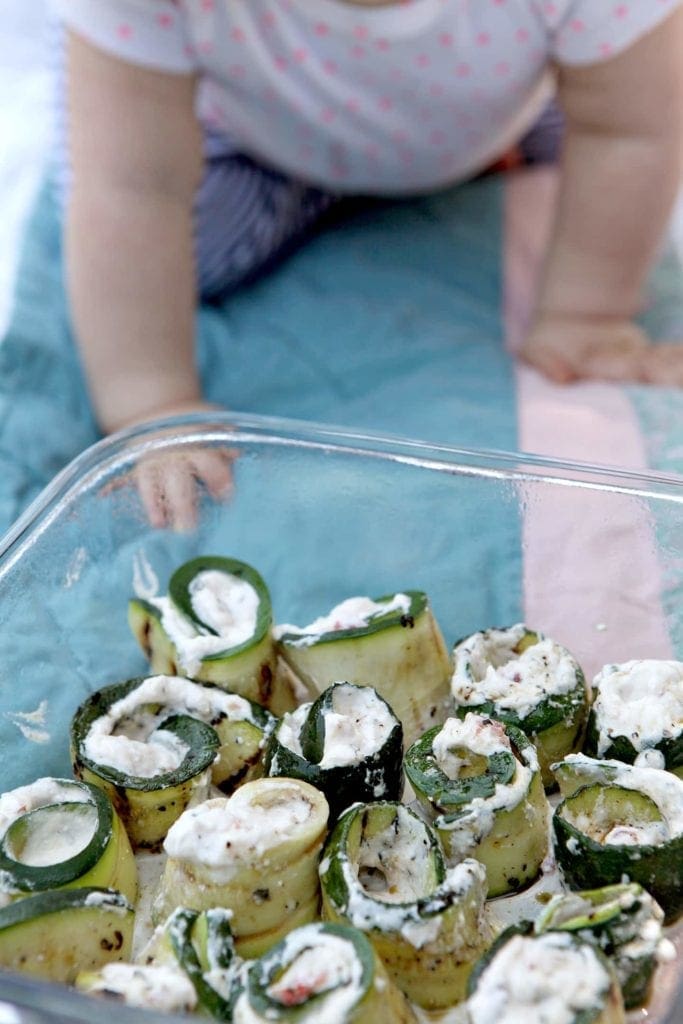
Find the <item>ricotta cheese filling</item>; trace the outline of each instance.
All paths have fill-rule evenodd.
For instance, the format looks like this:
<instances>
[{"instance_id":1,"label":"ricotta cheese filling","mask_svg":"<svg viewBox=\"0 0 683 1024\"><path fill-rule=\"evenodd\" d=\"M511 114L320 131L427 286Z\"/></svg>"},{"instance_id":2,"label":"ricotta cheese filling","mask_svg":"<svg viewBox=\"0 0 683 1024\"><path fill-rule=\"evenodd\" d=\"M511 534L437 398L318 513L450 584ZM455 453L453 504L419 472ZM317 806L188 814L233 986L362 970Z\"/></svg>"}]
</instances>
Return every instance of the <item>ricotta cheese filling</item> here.
<instances>
[{"instance_id":1,"label":"ricotta cheese filling","mask_svg":"<svg viewBox=\"0 0 683 1024\"><path fill-rule=\"evenodd\" d=\"M295 843L309 831L314 808L301 785L286 779L263 779L240 786L230 798L213 798L187 810L171 826L164 842L164 848L169 857L201 870L212 882L224 883L236 876L243 868L265 863L281 843Z\"/></svg>"},{"instance_id":2,"label":"ricotta cheese filling","mask_svg":"<svg viewBox=\"0 0 683 1024\"><path fill-rule=\"evenodd\" d=\"M324 710L325 728L323 756L318 766L323 769L357 764L381 750L396 723L384 701L380 700L372 688L338 685L332 690L332 708ZM301 730L311 708L312 703L306 703L290 713L284 715L277 734L280 743L299 756L303 756L300 739Z\"/></svg>"},{"instance_id":3,"label":"ricotta cheese filling","mask_svg":"<svg viewBox=\"0 0 683 1024\"><path fill-rule=\"evenodd\" d=\"M128 1005L156 1010L168 1013L177 1012L188 1012L194 1010L197 1004L196 992L192 983L183 971L168 965L153 965L145 966L126 963L112 962L103 966L96 976L87 986L88 993L105 993L110 999L118 996Z\"/></svg>"},{"instance_id":4,"label":"ricotta cheese filling","mask_svg":"<svg viewBox=\"0 0 683 1024\"><path fill-rule=\"evenodd\" d=\"M150 778L178 769L190 748L174 734L159 727L171 715L183 714L210 724L220 718L253 722L251 707L245 699L217 688L206 687L181 677L160 675L147 678L126 696L112 704L107 713L93 722L82 744L82 753L96 764L110 767L130 776Z\"/></svg>"},{"instance_id":5,"label":"ricotta cheese filling","mask_svg":"<svg viewBox=\"0 0 683 1024\"><path fill-rule=\"evenodd\" d=\"M595 678L593 686L598 690L593 706L598 732L598 756L602 756L609 747L614 737L626 737L637 752L643 752L658 745L664 740L678 737L683 731L683 666L682 662L650 659L630 661L622 664L605 666Z\"/></svg>"},{"instance_id":6,"label":"ricotta cheese filling","mask_svg":"<svg viewBox=\"0 0 683 1024\"><path fill-rule=\"evenodd\" d=\"M554 641L540 636L538 642L517 653L515 649L525 636L526 628L522 623L506 629L493 629L477 633L454 647L454 670L451 682L451 692L457 704L472 707L491 701L497 709L512 711L522 719L526 717L548 696L567 695L576 688L578 665L569 652Z\"/></svg>"},{"instance_id":7,"label":"ricotta cheese filling","mask_svg":"<svg viewBox=\"0 0 683 1024\"><path fill-rule=\"evenodd\" d=\"M535 750L530 746L524 749L524 763L517 759L513 778L507 783L497 783L491 797L473 797L455 818L446 813L437 817L436 824L440 830L448 830L451 848L461 857L468 855L492 831L497 813L514 809L527 797L534 775L538 770L538 760ZM464 720L449 718L435 737L432 746L436 763L448 778L456 779L467 775L471 762L466 752L486 757L500 751L513 752L510 741L501 725L476 714L468 713Z\"/></svg>"},{"instance_id":8,"label":"ricotta cheese filling","mask_svg":"<svg viewBox=\"0 0 683 1024\"><path fill-rule=\"evenodd\" d=\"M0 840L13 822L27 813L49 805L65 803L80 803L93 804L88 790L73 781L43 777L30 784L4 793L0 797Z\"/></svg>"},{"instance_id":9,"label":"ricotta cheese filling","mask_svg":"<svg viewBox=\"0 0 683 1024\"><path fill-rule=\"evenodd\" d=\"M325 616L319 617L307 626L301 627L290 624L284 624L276 627L275 635L278 639L287 634L297 635L301 639L287 641L296 646L306 646L315 643L319 637L327 633L366 628L374 619L399 611L403 614L408 614L412 602L408 594L398 593L386 600L377 602L366 596L351 597L337 605Z\"/></svg>"},{"instance_id":10,"label":"ricotta cheese filling","mask_svg":"<svg viewBox=\"0 0 683 1024\"><path fill-rule=\"evenodd\" d=\"M326 1024L338 1021L343 1024L347 1015L363 994L361 989L362 967L351 943L337 936L328 934L314 925L299 929L286 938L281 956L284 963L288 965L279 977L266 988L269 997L285 1006L296 1007L305 1004L312 996L325 995L324 1001L316 1000L313 1019L320 1020L323 1013Z\"/></svg>"},{"instance_id":11,"label":"ricotta cheese filling","mask_svg":"<svg viewBox=\"0 0 683 1024\"><path fill-rule=\"evenodd\" d=\"M168 596L145 598L161 612L161 625L174 646L183 669L191 675L197 672L203 658L236 648L248 642L255 633L260 601L258 593L250 583L231 574L215 570L206 570L197 574L190 583L189 592L193 611L199 620L215 631L216 635L204 630L182 613Z\"/></svg>"},{"instance_id":12,"label":"ricotta cheese filling","mask_svg":"<svg viewBox=\"0 0 683 1024\"><path fill-rule=\"evenodd\" d=\"M574 1024L579 1013L603 1005L610 988L610 977L590 945L576 943L569 935L561 933L547 933L537 937L515 936L501 948L479 978L477 988L467 1003L471 1024L529 1024L530 1020L553 1024Z\"/></svg>"},{"instance_id":13,"label":"ricotta cheese filling","mask_svg":"<svg viewBox=\"0 0 683 1024\"><path fill-rule=\"evenodd\" d=\"M39 809L32 814L29 826L25 829L19 843L7 836L6 851L15 861L28 866L41 867L58 864L79 854L89 845L95 834L98 823L97 809L94 804L86 803L75 810L64 809L56 813L51 809L49 813L41 813L43 809ZM66 806L73 809L76 805L71 801Z\"/></svg>"}]
</instances>

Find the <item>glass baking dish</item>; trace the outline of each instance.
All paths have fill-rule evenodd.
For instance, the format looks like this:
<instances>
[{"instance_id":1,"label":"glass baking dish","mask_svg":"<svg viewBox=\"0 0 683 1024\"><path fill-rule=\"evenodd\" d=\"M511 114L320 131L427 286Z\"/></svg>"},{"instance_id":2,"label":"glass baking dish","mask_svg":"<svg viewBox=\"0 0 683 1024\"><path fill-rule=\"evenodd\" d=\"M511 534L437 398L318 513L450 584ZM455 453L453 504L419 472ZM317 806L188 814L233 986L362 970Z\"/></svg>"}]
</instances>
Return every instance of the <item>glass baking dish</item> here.
<instances>
[{"instance_id":1,"label":"glass baking dish","mask_svg":"<svg viewBox=\"0 0 683 1024\"><path fill-rule=\"evenodd\" d=\"M279 419L220 414L164 421L102 441L68 465L0 541L0 783L3 791L45 775L69 775L68 724L77 705L95 688L145 672L146 664L127 627L127 602L136 587L158 583L162 591L174 567L197 554L226 554L249 562L261 572L270 587L276 621L308 622L351 594L379 595L405 589L426 590L448 644L477 629L524 620L569 646L590 676L604 664L642 657L683 657L683 480L677 477L622 471L519 454L461 450ZM194 527L181 533L150 526L134 482L135 470L154 459L182 459L197 446L230 450L235 459L233 496L221 502L201 494ZM146 1013L88 1000L69 990L0 972L0 1023L43 1020L142 1019ZM677 962L662 971L648 1019L658 1024L683 1021L683 990L677 993L681 945Z\"/></svg>"}]
</instances>

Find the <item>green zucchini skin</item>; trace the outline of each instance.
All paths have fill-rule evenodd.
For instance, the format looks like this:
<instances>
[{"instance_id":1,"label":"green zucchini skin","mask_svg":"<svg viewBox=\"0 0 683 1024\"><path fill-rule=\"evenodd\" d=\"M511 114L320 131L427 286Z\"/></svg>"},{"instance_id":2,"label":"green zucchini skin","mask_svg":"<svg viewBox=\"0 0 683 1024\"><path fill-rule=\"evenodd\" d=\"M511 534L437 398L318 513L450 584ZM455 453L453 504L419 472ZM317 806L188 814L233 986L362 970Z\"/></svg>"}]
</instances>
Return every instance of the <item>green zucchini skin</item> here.
<instances>
[{"instance_id":1,"label":"green zucchini skin","mask_svg":"<svg viewBox=\"0 0 683 1024\"><path fill-rule=\"evenodd\" d=\"M374 691L376 699L382 703L393 720L393 726L378 750L355 763L326 767L320 765L324 750L324 712L332 708L335 694L341 686L348 690L360 692L366 688L347 683L334 683L309 706L308 711L300 729L301 755L280 741L280 732L287 723L288 715L283 718L270 737L265 756L265 771L267 775L302 779L324 792L330 808L330 820L334 821L342 811L355 802L370 802L376 799L399 800L403 789L403 730L400 722L386 702Z\"/></svg>"},{"instance_id":2,"label":"green zucchini skin","mask_svg":"<svg viewBox=\"0 0 683 1024\"><path fill-rule=\"evenodd\" d=\"M172 714L161 725L188 745L188 753L176 770L152 776L133 776L106 765L96 763L85 754L84 745L90 729L98 719L106 715L112 706L136 691L149 677L139 677L105 687L90 695L78 708L72 721L70 737L73 769L77 777L102 789L108 796L124 823L135 848L158 849L171 824L176 820L196 793L207 791L209 778L225 792L231 792L237 784L262 773L263 748L276 720L266 709L247 701L249 719L239 719L219 715L208 724L187 714ZM211 685L182 680L194 686L211 690Z\"/></svg>"},{"instance_id":3,"label":"green zucchini skin","mask_svg":"<svg viewBox=\"0 0 683 1024\"><path fill-rule=\"evenodd\" d=\"M395 609L384 615L377 615L360 628L331 630L324 633L280 632L277 641L278 654L303 685L318 695L340 679L358 685L372 685L388 703L403 725L405 742L409 743L445 717L449 703L450 662L445 642L426 595L420 591L404 591L409 603L407 612ZM390 602L398 595L393 594L371 599L377 604Z\"/></svg>"},{"instance_id":4,"label":"green zucchini skin","mask_svg":"<svg viewBox=\"0 0 683 1024\"><path fill-rule=\"evenodd\" d=\"M600 949L611 962L620 985L626 1009L630 1009L643 1004L648 999L657 962L657 947L662 933L663 911L653 898L638 883L627 883L564 895L555 895L535 922L534 931L536 935L550 930L569 931ZM633 953L633 946L643 946L642 952ZM643 938L649 930L648 939Z\"/></svg>"},{"instance_id":5,"label":"green zucchini skin","mask_svg":"<svg viewBox=\"0 0 683 1024\"><path fill-rule=\"evenodd\" d=\"M277 673L275 646L272 634L272 608L268 588L259 573L252 567L235 559L213 556L202 556L180 566L171 577L168 596L177 609L200 633L216 635L216 631L198 618L194 611L188 587L196 575L204 571L219 571L245 581L253 587L259 598L259 607L254 634L248 641L202 658L197 668L190 673L184 670L180 653L164 629L162 611L151 601L135 597L129 601L128 618L130 628L148 660L154 674L189 675L196 680L213 683L268 708L277 716L297 706L296 697L287 681Z\"/></svg>"},{"instance_id":6,"label":"green zucchini skin","mask_svg":"<svg viewBox=\"0 0 683 1024\"><path fill-rule=\"evenodd\" d=\"M368 937L394 981L411 1001L426 1009L435 1010L453 1006L464 998L467 978L472 964L490 941L483 915L486 888L484 867L470 859L448 871L439 842L433 830L406 806L391 802L353 805L341 816L326 845L320 869L324 919L360 928ZM409 860L412 880L411 890L420 894L406 898L405 902L383 900L376 892L376 878L392 890L401 855ZM387 850L378 858L387 874L376 866L372 844L376 841Z\"/></svg>"},{"instance_id":7,"label":"green zucchini skin","mask_svg":"<svg viewBox=\"0 0 683 1024\"><path fill-rule=\"evenodd\" d=\"M128 837L119 818L106 794L96 787L86 783L63 779L53 779L61 787L72 787L82 792L84 801L43 804L15 819L0 840L0 891L5 890L11 898L25 897L30 894L56 889L99 887L120 891L131 902L135 901L137 893L137 868ZM36 815L52 817L63 814L72 815L85 813L94 808L95 820L92 838L83 849L65 860L41 866L26 864L12 854L13 841L23 829L29 828Z\"/></svg>"},{"instance_id":8,"label":"green zucchini skin","mask_svg":"<svg viewBox=\"0 0 683 1024\"><path fill-rule=\"evenodd\" d=\"M527 887L538 876L548 848L549 806L545 796L534 746L524 733L513 727L470 713L462 722L472 727L502 729L510 745L510 751L500 750L485 758L481 755L472 755L486 764L455 780L451 779L438 764L434 751L434 741L448 726L448 722L429 731L406 751L404 766L406 775L443 846L449 863L456 864L465 856L473 856L486 867L489 899ZM514 783L517 771L528 773L528 782L511 806L497 806L503 787ZM473 753L463 747L465 758Z\"/></svg>"},{"instance_id":9,"label":"green zucchini skin","mask_svg":"<svg viewBox=\"0 0 683 1024\"><path fill-rule=\"evenodd\" d=\"M463 719L468 711L501 721L524 732L534 744L537 752L544 785L547 790L555 788L556 783L550 766L568 754L581 748L588 711L590 693L582 668L574 661L575 686L566 693L546 695L527 715L520 715L513 709L502 706L498 701L483 699L460 702L456 682L459 658L465 659L465 671L476 692L476 682L466 659L467 647L481 637L486 641L492 634L511 634L511 639L521 633L519 641L511 647L512 656L518 657L531 647L547 639L540 632L521 626L486 630L458 641L453 648L454 669L451 688L455 714ZM570 658L569 651L556 645Z\"/></svg>"},{"instance_id":10,"label":"green zucchini skin","mask_svg":"<svg viewBox=\"0 0 683 1024\"><path fill-rule=\"evenodd\" d=\"M628 764L634 764L641 752L635 748L628 737L615 735L609 744L599 754L599 729L594 709L590 710L588 718L585 740L583 746L583 752L589 756L609 760L618 760ZM665 769L683 778L683 734L676 737L664 739L651 749L660 751L664 759L664 765Z\"/></svg>"},{"instance_id":11,"label":"green zucchini skin","mask_svg":"<svg viewBox=\"0 0 683 1024\"><path fill-rule=\"evenodd\" d=\"M609 984L601 995L600 1003L594 1007L575 1010L570 1024L625 1024L624 1005L619 985L609 962L600 950L571 933L567 933L568 944L573 947L590 949L592 954L603 967ZM505 929L496 939L475 965L471 973L468 984L469 1010L468 1024L478 1024L479 1016L474 1006L473 1000L480 988L485 990L487 982L487 972L493 965L498 955L502 953L510 942L521 939L524 943L534 943L547 937L543 935L535 935L533 921L522 921ZM525 1007L529 1015L529 1020L535 1020L534 1009L530 1004ZM504 1006L507 1007L507 1001L503 1000Z\"/></svg>"},{"instance_id":12,"label":"green zucchini skin","mask_svg":"<svg viewBox=\"0 0 683 1024\"><path fill-rule=\"evenodd\" d=\"M72 983L80 971L95 970L110 961L131 959L134 913L132 906L120 893L95 887L64 889L37 893L0 908L0 966L46 980Z\"/></svg>"},{"instance_id":13,"label":"green zucchini skin","mask_svg":"<svg viewBox=\"0 0 683 1024\"><path fill-rule=\"evenodd\" d=\"M627 878L642 885L663 908L668 921L675 919L683 910L683 834L660 845L604 845L583 832L569 818L581 813L591 816L599 803L609 811L615 823L632 822L636 813L642 821L657 821L657 807L651 799L638 791L611 784L595 783L581 787L559 804L553 815L553 831L555 855L565 880L571 888L581 890L616 884Z\"/></svg>"},{"instance_id":14,"label":"green zucchini skin","mask_svg":"<svg viewBox=\"0 0 683 1024\"><path fill-rule=\"evenodd\" d=\"M343 1024L414 1024L416 1017L404 997L392 984L372 946L363 933L355 929L332 923L315 923L296 930L249 967L243 993L235 1008L233 1018L235 1024L248 1020L251 1024L273 1022L318 1021L322 1024L326 1018L326 1002L331 993L333 998L340 984L317 991L313 985L308 989L300 984L284 989L279 999L272 988L301 955L318 952L319 958L327 940L335 941L352 952L358 976L355 982L357 993L344 1012ZM341 981L341 986L348 988L354 981Z\"/></svg>"},{"instance_id":15,"label":"green zucchini skin","mask_svg":"<svg viewBox=\"0 0 683 1024\"><path fill-rule=\"evenodd\" d=\"M200 913L179 906L171 915L164 927L177 962L194 986L199 1004L209 1015L218 1020L231 1022L239 989L231 973L236 966L234 942L230 925L230 913L220 908L214 908ZM211 970L219 970L224 974L230 993L227 997L215 988L210 979Z\"/></svg>"}]
</instances>

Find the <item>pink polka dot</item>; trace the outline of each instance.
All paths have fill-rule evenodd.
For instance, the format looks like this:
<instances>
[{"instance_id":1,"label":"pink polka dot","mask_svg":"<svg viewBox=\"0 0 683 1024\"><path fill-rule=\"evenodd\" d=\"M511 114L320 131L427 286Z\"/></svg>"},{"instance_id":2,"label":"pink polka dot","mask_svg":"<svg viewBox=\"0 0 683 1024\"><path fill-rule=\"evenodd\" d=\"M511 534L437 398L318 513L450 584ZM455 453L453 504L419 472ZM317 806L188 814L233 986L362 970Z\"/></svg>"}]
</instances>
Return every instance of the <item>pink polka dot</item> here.
<instances>
[{"instance_id":1,"label":"pink polka dot","mask_svg":"<svg viewBox=\"0 0 683 1024\"><path fill-rule=\"evenodd\" d=\"M351 55L356 59L361 59L365 57L367 51L362 45L356 45L351 48Z\"/></svg>"},{"instance_id":2,"label":"pink polka dot","mask_svg":"<svg viewBox=\"0 0 683 1024\"><path fill-rule=\"evenodd\" d=\"M300 64L303 63L307 60L308 56L308 51L304 48L300 47L295 49L292 54L294 61Z\"/></svg>"},{"instance_id":3,"label":"pink polka dot","mask_svg":"<svg viewBox=\"0 0 683 1024\"><path fill-rule=\"evenodd\" d=\"M578 18L570 20L570 27L572 31L578 33L582 33L586 30L586 26L584 21Z\"/></svg>"},{"instance_id":4,"label":"pink polka dot","mask_svg":"<svg viewBox=\"0 0 683 1024\"><path fill-rule=\"evenodd\" d=\"M214 0L201 0L200 5L201 9L205 12L211 12L214 8Z\"/></svg>"},{"instance_id":5,"label":"pink polka dot","mask_svg":"<svg viewBox=\"0 0 683 1024\"><path fill-rule=\"evenodd\" d=\"M451 47L453 44L454 38L452 33L448 32L444 32L439 35L439 42L441 46L447 47Z\"/></svg>"},{"instance_id":6,"label":"pink polka dot","mask_svg":"<svg viewBox=\"0 0 683 1024\"><path fill-rule=\"evenodd\" d=\"M315 24L314 29L315 34L319 36L325 36L329 34L330 30L329 25L325 22L319 22Z\"/></svg>"},{"instance_id":7,"label":"pink polka dot","mask_svg":"<svg viewBox=\"0 0 683 1024\"><path fill-rule=\"evenodd\" d=\"M341 180L348 178L350 170L347 164L337 163L333 163L331 166L331 173L336 179Z\"/></svg>"},{"instance_id":8,"label":"pink polka dot","mask_svg":"<svg viewBox=\"0 0 683 1024\"><path fill-rule=\"evenodd\" d=\"M415 61L416 65L421 68L427 67L431 64L431 60L428 54L424 53L416 55Z\"/></svg>"},{"instance_id":9,"label":"pink polka dot","mask_svg":"<svg viewBox=\"0 0 683 1024\"><path fill-rule=\"evenodd\" d=\"M435 129L430 132L429 136L429 140L432 145L436 146L440 146L444 145L447 140L447 135L443 130L439 129Z\"/></svg>"},{"instance_id":10,"label":"pink polka dot","mask_svg":"<svg viewBox=\"0 0 683 1024\"><path fill-rule=\"evenodd\" d=\"M198 43L198 51L204 55L209 55L213 52L214 46L212 40L203 40Z\"/></svg>"},{"instance_id":11,"label":"pink polka dot","mask_svg":"<svg viewBox=\"0 0 683 1024\"><path fill-rule=\"evenodd\" d=\"M403 144L407 142L409 137L407 132L403 129L397 129L392 132L392 140L398 144Z\"/></svg>"},{"instance_id":12,"label":"pink polka dot","mask_svg":"<svg viewBox=\"0 0 683 1024\"><path fill-rule=\"evenodd\" d=\"M190 58L194 58L196 54L193 45L187 44L183 47L183 51L186 57Z\"/></svg>"},{"instance_id":13,"label":"pink polka dot","mask_svg":"<svg viewBox=\"0 0 683 1024\"><path fill-rule=\"evenodd\" d=\"M614 10L614 14L616 18L620 19L624 19L629 15L630 11L628 4L623 3L616 6Z\"/></svg>"},{"instance_id":14,"label":"pink polka dot","mask_svg":"<svg viewBox=\"0 0 683 1024\"><path fill-rule=\"evenodd\" d=\"M277 55L273 58L273 62L276 68L281 71L285 71L288 67L288 62L287 58L281 55Z\"/></svg>"},{"instance_id":15,"label":"pink polka dot","mask_svg":"<svg viewBox=\"0 0 683 1024\"><path fill-rule=\"evenodd\" d=\"M335 108L331 107L324 107L320 112L320 118L323 122L328 124L333 122L337 116L337 112Z\"/></svg>"},{"instance_id":16,"label":"pink polka dot","mask_svg":"<svg viewBox=\"0 0 683 1024\"><path fill-rule=\"evenodd\" d=\"M390 42L388 39L380 37L375 40L374 44L377 49L385 52L389 50L391 46Z\"/></svg>"},{"instance_id":17,"label":"pink polka dot","mask_svg":"<svg viewBox=\"0 0 683 1024\"><path fill-rule=\"evenodd\" d=\"M234 64L229 67L229 72L232 77L240 78L246 76L246 69L244 65L238 64Z\"/></svg>"},{"instance_id":18,"label":"pink polka dot","mask_svg":"<svg viewBox=\"0 0 683 1024\"><path fill-rule=\"evenodd\" d=\"M516 31L515 36L516 40L521 43L525 43L529 41L530 35L529 31L525 28L520 28Z\"/></svg>"},{"instance_id":19,"label":"pink polka dot","mask_svg":"<svg viewBox=\"0 0 683 1024\"><path fill-rule=\"evenodd\" d=\"M496 64L495 68L495 72L498 77L505 77L509 75L511 68L508 62L503 61Z\"/></svg>"},{"instance_id":20,"label":"pink polka dot","mask_svg":"<svg viewBox=\"0 0 683 1024\"><path fill-rule=\"evenodd\" d=\"M276 19L275 14L271 11L266 11L262 16L260 20L261 24L264 29L269 30L273 29L276 23Z\"/></svg>"},{"instance_id":21,"label":"pink polka dot","mask_svg":"<svg viewBox=\"0 0 683 1024\"><path fill-rule=\"evenodd\" d=\"M491 42L491 34L487 32L480 32L476 37L476 42L478 46L488 46Z\"/></svg>"},{"instance_id":22,"label":"pink polka dot","mask_svg":"<svg viewBox=\"0 0 683 1024\"><path fill-rule=\"evenodd\" d=\"M390 77L395 81L401 81L405 76L405 72L402 68L396 67L392 67L389 72Z\"/></svg>"},{"instance_id":23,"label":"pink polka dot","mask_svg":"<svg viewBox=\"0 0 683 1024\"><path fill-rule=\"evenodd\" d=\"M506 0L493 0L494 5L497 6L504 6L506 2Z\"/></svg>"},{"instance_id":24,"label":"pink polka dot","mask_svg":"<svg viewBox=\"0 0 683 1024\"><path fill-rule=\"evenodd\" d=\"M241 44L246 41L246 34L242 28L236 27L231 30L231 38L236 42Z\"/></svg>"},{"instance_id":25,"label":"pink polka dot","mask_svg":"<svg viewBox=\"0 0 683 1024\"><path fill-rule=\"evenodd\" d=\"M322 66L325 72L330 75L337 75L339 68L338 63L331 59L327 59L323 61Z\"/></svg>"},{"instance_id":26,"label":"pink polka dot","mask_svg":"<svg viewBox=\"0 0 683 1024\"><path fill-rule=\"evenodd\" d=\"M461 63L456 66L455 72L457 77L464 78L471 76L471 66L466 63Z\"/></svg>"},{"instance_id":27,"label":"pink polka dot","mask_svg":"<svg viewBox=\"0 0 683 1024\"><path fill-rule=\"evenodd\" d=\"M369 35L369 31L366 25L357 25L353 30L353 34L356 39L362 40L366 40Z\"/></svg>"},{"instance_id":28,"label":"pink polka dot","mask_svg":"<svg viewBox=\"0 0 683 1024\"><path fill-rule=\"evenodd\" d=\"M344 105L346 110L353 114L359 113L360 107L360 103L358 99L354 97L349 97L351 98L347 99Z\"/></svg>"},{"instance_id":29,"label":"pink polka dot","mask_svg":"<svg viewBox=\"0 0 683 1024\"><path fill-rule=\"evenodd\" d=\"M603 42L599 44L599 51L602 56L609 57L613 52L613 45L609 42Z\"/></svg>"},{"instance_id":30,"label":"pink polka dot","mask_svg":"<svg viewBox=\"0 0 683 1024\"><path fill-rule=\"evenodd\" d=\"M171 28L174 22L173 16L167 12L162 12L157 15L155 20L159 27L163 29L167 29Z\"/></svg>"},{"instance_id":31,"label":"pink polka dot","mask_svg":"<svg viewBox=\"0 0 683 1024\"><path fill-rule=\"evenodd\" d=\"M431 96L436 97L441 97L444 93L444 86L439 82L435 82L430 85L429 92Z\"/></svg>"},{"instance_id":32,"label":"pink polka dot","mask_svg":"<svg viewBox=\"0 0 683 1024\"><path fill-rule=\"evenodd\" d=\"M129 40L133 35L133 29L131 25L127 23L123 23L118 25L117 30L117 34L121 39L125 40Z\"/></svg>"},{"instance_id":33,"label":"pink polka dot","mask_svg":"<svg viewBox=\"0 0 683 1024\"><path fill-rule=\"evenodd\" d=\"M393 99L388 96L381 96L377 104L380 111L387 112L393 109L394 105Z\"/></svg>"},{"instance_id":34,"label":"pink polka dot","mask_svg":"<svg viewBox=\"0 0 683 1024\"><path fill-rule=\"evenodd\" d=\"M557 3L553 2L545 2L544 5L544 10L547 15L552 17L558 13Z\"/></svg>"}]
</instances>

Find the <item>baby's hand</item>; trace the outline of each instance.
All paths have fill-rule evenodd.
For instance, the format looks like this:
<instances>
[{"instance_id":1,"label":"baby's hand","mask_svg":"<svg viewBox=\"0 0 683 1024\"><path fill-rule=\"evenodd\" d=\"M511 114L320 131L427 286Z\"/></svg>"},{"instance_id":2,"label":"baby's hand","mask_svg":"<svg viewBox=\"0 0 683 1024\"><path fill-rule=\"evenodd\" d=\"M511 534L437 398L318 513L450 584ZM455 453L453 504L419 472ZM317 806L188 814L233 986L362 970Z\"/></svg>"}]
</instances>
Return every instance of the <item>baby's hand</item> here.
<instances>
[{"instance_id":1,"label":"baby's hand","mask_svg":"<svg viewBox=\"0 0 683 1024\"><path fill-rule=\"evenodd\" d=\"M237 454L234 449L202 446L198 444L170 451L161 451L143 456L134 470L132 481L137 488L150 524L157 528L169 527L178 531L190 530L196 525L200 490L204 489L215 500L227 500L233 492L233 475L232 466ZM155 417L215 411L217 407L200 401L162 410Z\"/></svg>"},{"instance_id":2,"label":"baby's hand","mask_svg":"<svg viewBox=\"0 0 683 1024\"><path fill-rule=\"evenodd\" d=\"M629 320L620 318L579 316L545 313L538 316L521 349L520 356L554 382L564 384L583 379L596 379L627 382L654 380L655 365L659 365L656 349L676 346L653 346L640 328ZM683 346L681 346L679 360L679 382L683 383Z\"/></svg>"}]
</instances>

